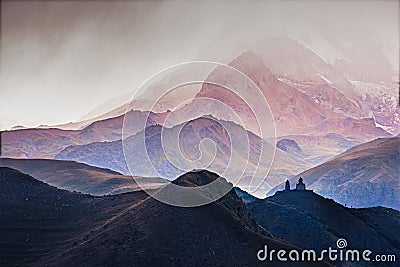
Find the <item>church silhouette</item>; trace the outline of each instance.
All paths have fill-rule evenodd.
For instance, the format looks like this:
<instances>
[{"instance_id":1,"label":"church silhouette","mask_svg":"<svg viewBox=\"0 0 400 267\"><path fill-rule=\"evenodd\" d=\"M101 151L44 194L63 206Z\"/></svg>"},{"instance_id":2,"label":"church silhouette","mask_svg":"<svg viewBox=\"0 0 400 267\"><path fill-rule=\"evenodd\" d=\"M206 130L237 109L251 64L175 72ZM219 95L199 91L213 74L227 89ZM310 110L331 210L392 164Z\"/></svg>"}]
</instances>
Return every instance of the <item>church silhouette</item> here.
<instances>
[{"instance_id":1,"label":"church silhouette","mask_svg":"<svg viewBox=\"0 0 400 267\"><path fill-rule=\"evenodd\" d=\"M297 191L313 191L311 190L306 190L306 186L304 182L302 177L300 177L297 184L296 185L295 189L292 190L290 186L290 184L289 180L286 180L284 192Z\"/></svg>"}]
</instances>

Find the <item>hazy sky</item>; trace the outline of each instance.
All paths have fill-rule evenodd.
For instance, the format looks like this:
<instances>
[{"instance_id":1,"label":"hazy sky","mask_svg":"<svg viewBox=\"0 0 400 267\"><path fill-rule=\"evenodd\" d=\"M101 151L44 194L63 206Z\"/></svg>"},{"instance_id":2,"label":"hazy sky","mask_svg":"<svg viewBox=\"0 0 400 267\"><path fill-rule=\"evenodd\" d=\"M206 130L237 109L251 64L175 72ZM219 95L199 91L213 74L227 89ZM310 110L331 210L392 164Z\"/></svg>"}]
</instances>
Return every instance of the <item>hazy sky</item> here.
<instances>
[{"instance_id":1,"label":"hazy sky","mask_svg":"<svg viewBox=\"0 0 400 267\"><path fill-rule=\"evenodd\" d=\"M336 1L332 3L320 1L226 1L123 1L119 2L95 1L26 1L2 1L0 97L0 130L18 124L26 126L36 126L40 124L56 124L74 121L110 99L136 90L143 81L156 72L171 65L196 59L226 62L268 36L287 36L311 40L310 47L327 60L333 60L341 56L335 45L344 40L351 42L375 42L383 47L383 51L394 69L398 69L399 35L398 16L399 10L397 1Z\"/></svg>"}]
</instances>

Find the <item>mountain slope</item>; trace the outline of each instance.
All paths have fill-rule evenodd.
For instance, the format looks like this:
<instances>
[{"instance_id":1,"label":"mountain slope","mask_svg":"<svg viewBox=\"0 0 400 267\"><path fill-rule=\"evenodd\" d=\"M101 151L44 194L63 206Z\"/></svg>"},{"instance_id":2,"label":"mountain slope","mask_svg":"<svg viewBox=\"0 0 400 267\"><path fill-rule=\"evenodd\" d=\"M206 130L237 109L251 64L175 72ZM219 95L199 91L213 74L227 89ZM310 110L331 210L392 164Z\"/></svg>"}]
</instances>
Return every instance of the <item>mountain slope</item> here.
<instances>
[{"instance_id":1,"label":"mountain slope","mask_svg":"<svg viewBox=\"0 0 400 267\"><path fill-rule=\"evenodd\" d=\"M293 247L250 230L239 215L246 211L237 212L227 207L224 202L233 203L233 208L242 203L233 191L215 203L196 208L183 208L168 206L149 197L141 191L114 196L102 197L93 197L64 191L51 187L17 171L7 168L0 168L0 180L1 214L4 219L0 220L0 233L7 238L1 241L0 259L2 264L33 264L33 266L68 266L75 265L132 266L155 265L172 266L189 265L193 266L216 265L261 265L256 256L257 251L265 245L277 249L293 249ZM276 266L293 266L293 264L276 262ZM199 176L210 175L202 171L192 175ZM295 266L310 266L300 263ZM314 266L325 266L322 262Z\"/></svg>"},{"instance_id":2,"label":"mountain slope","mask_svg":"<svg viewBox=\"0 0 400 267\"><path fill-rule=\"evenodd\" d=\"M337 58L329 62L320 57L315 51L309 47L309 43L304 43L285 37L278 38L268 38L262 41L255 49L261 60L274 74L279 80L301 91L322 107L339 114L358 119L365 117L373 117L376 122L394 135L398 134L400 130L399 123L399 110L397 98L398 84L397 78L393 79L393 73L397 73L390 66L382 52L381 48L370 44L368 49L357 55L353 53L347 54L350 59L345 60ZM365 57L366 53L372 57Z\"/></svg>"},{"instance_id":3,"label":"mountain slope","mask_svg":"<svg viewBox=\"0 0 400 267\"><path fill-rule=\"evenodd\" d=\"M393 208L400 209L400 168L399 164L400 160L400 137L395 137L391 138L381 138L354 147L326 162L302 173L292 178L291 181L296 181L300 176L306 179L309 188L326 197L332 198L344 205L358 207L384 206ZM281 188L281 185L271 190L270 194Z\"/></svg>"},{"instance_id":4,"label":"mountain slope","mask_svg":"<svg viewBox=\"0 0 400 267\"><path fill-rule=\"evenodd\" d=\"M349 90L351 84L343 74L337 69L311 50L296 40L286 37L278 37L274 38L267 38L255 48L262 61L267 67L271 69L274 74L279 77L288 77L294 81L306 83L323 84L328 80L337 87L341 87ZM321 76L325 77L325 81Z\"/></svg>"},{"instance_id":5,"label":"mountain slope","mask_svg":"<svg viewBox=\"0 0 400 267\"><path fill-rule=\"evenodd\" d=\"M383 130L376 127L373 119L354 119L334 112L321 106L313 99L301 91L283 82L279 81L254 52L247 51L230 62L229 65L237 69L245 74L259 87L270 106L275 122L278 136L290 135L307 134L321 135L329 133L341 134L362 140L369 140L375 137L385 137L390 135ZM258 128L254 116L245 102L238 96L226 89L215 85L204 84L201 90L197 95L198 98L205 97L212 98L220 101L229 106L240 115L248 129L256 133ZM209 81L216 81L228 86L237 82L233 77L229 77L221 68L218 68L209 75ZM209 111L218 110L216 104L210 104ZM244 90L250 90L250 88L244 88Z\"/></svg>"},{"instance_id":6,"label":"mountain slope","mask_svg":"<svg viewBox=\"0 0 400 267\"><path fill-rule=\"evenodd\" d=\"M361 251L368 249L372 251L373 255L380 254L400 254L400 234L398 226L400 221L400 212L392 209L379 207L375 208L359 209L353 209L347 208L337 203L330 199L326 199L310 191L292 191L290 192L278 192L274 195L263 200L256 200L247 204L248 210L258 222L276 237L307 249L314 249L317 251L321 251L330 247L336 248L336 241L340 238L346 239L348 244L347 249L357 249ZM352 266L366 266L366 262L351 262ZM337 266L348 266L343 262L336 262ZM387 262L385 266L397 266Z\"/></svg>"},{"instance_id":7,"label":"mountain slope","mask_svg":"<svg viewBox=\"0 0 400 267\"><path fill-rule=\"evenodd\" d=\"M102 222L117 215L120 209L124 209L136 201L145 194L129 195L122 195L118 198L110 197L99 198L70 192L52 187L18 171L8 168L0 167L0 211L1 215L0 226L0 265L4 266L17 265L31 265L41 257L46 255L51 251L67 244L72 246L77 239L83 236Z\"/></svg>"}]
</instances>

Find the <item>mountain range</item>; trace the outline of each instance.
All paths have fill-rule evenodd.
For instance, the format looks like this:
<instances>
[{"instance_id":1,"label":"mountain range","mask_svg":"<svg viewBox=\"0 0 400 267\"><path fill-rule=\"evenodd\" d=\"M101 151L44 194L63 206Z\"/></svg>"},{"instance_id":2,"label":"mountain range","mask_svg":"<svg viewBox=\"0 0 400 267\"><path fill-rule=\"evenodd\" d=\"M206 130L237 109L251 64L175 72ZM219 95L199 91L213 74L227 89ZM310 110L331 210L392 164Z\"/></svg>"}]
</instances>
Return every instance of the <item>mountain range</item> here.
<instances>
[{"instance_id":1,"label":"mountain range","mask_svg":"<svg viewBox=\"0 0 400 267\"><path fill-rule=\"evenodd\" d=\"M64 130L56 128L42 128L24 129L9 131L5 131L1 132L2 145L2 149L1 153L3 157L17 158L52 158L65 148L72 145L80 145L95 142L113 141L121 139L124 116L131 123L127 123L124 128L127 134L134 134L143 130L143 127L158 124L162 124L167 114L161 114L149 112L135 111L129 111L125 113L125 108L122 113L115 117L110 117L93 122L81 129L77 130Z\"/></svg>"},{"instance_id":2,"label":"mountain range","mask_svg":"<svg viewBox=\"0 0 400 267\"><path fill-rule=\"evenodd\" d=\"M191 161L203 156L202 161L207 162L211 160L212 164L207 168L215 172L222 173L228 169L229 157L233 165L227 170L235 177L240 177L241 172L245 172L243 184L246 184L246 176L250 176L254 173L260 157L261 146L272 146L251 132L247 132L239 126L231 122L226 122L209 117L201 117L180 125L168 128L157 125L151 126L141 133L126 138L125 156L134 163L134 172L139 176L159 176L170 180L174 179L184 172L181 169L201 169L201 163ZM130 174L126 164L122 147L122 140L111 142L99 142L86 145L68 147L54 158L61 160L75 160L95 166L112 169L125 174ZM206 139L211 140L216 146L215 156L211 150L199 148L200 141ZM173 146L170 150L168 138L179 139L180 152ZM182 168L179 169L171 162L170 157ZM261 182L264 177L257 177ZM273 180L270 186L277 183ZM268 165L264 166L260 168L268 168ZM165 143L162 144L162 137Z\"/></svg>"},{"instance_id":3,"label":"mountain range","mask_svg":"<svg viewBox=\"0 0 400 267\"><path fill-rule=\"evenodd\" d=\"M85 163L94 166L111 169L126 175L130 173L126 164L124 155L133 163L131 170L134 175L151 177L158 176L171 180L180 175L183 171L176 168L173 163L175 162L184 169L188 170L202 168L198 164L189 161L195 159L201 155L205 157L204 161L215 156L210 150L202 155L199 145L201 140L210 139L217 147L215 161L207 168L221 175L226 170L229 155L233 155L229 169L232 177L240 177L244 171L243 180L237 185L258 196L264 196L270 189L297 174L327 159L336 155L336 151L342 152L346 148L358 143L336 135L327 135L316 138L296 136L301 141L299 146L293 139L283 139L279 140L270 172L267 177L261 174L268 172L270 159L267 155L259 165L259 171L255 173L260 157L261 145L267 154L272 150L272 143L261 139L250 131L246 131L240 126L232 122L221 121L211 117L201 117L171 128L166 128L159 125L148 127L145 131L129 137L124 141L128 144L123 155L122 140L110 142L97 142L85 145L67 147L56 156L56 160L71 160ZM168 145L161 146L161 138L167 141L169 137L178 136L179 131L179 139L180 153L173 148L168 150ZM285 150L278 145L287 140L292 140L291 144L297 144L297 149L302 149L302 153L293 152L289 147ZM261 187L254 191L254 187L249 186L248 181L255 174L254 186L261 183ZM323 154L316 157L317 152ZM302 144L313 144L307 146Z\"/></svg>"},{"instance_id":4,"label":"mountain range","mask_svg":"<svg viewBox=\"0 0 400 267\"><path fill-rule=\"evenodd\" d=\"M212 140L216 147L216 161L208 167L221 175L232 152L238 155L231 177L239 176L246 158L238 153L248 144L240 137L235 146L228 143L236 138L228 139L220 124L228 125L237 133L245 133L249 137L251 150L249 164L243 184L257 165L260 144L276 145L276 152L268 175L258 175L258 181L265 180L256 192L254 187L242 188L259 197L273 193L284 181L324 163L329 163L338 155L354 146L379 138L389 138L399 131L399 111L390 79L380 76L381 82L368 79L355 80L359 75L352 75L342 66L328 62L299 42L286 38L269 39L258 47L243 53L227 63L248 76L257 85L268 102L275 122L277 138L260 139L258 125L248 107L239 97L220 87L206 83L186 94L181 95L171 94L165 96L156 112L133 110L138 101L131 105L125 104L92 119L85 118L81 123L58 128L21 129L1 132L1 156L12 158L40 158L75 161L113 170L126 175L130 174L122 150L122 127L125 119L124 135L134 150L152 152L149 160L141 153L132 153L130 161L132 175L151 177L160 176L164 178L173 179L196 166L184 162L183 158L194 160L203 154L207 160L213 157L212 153L200 153L214 148L201 146L208 143L205 139ZM388 187L388 183L397 185L398 175L388 168L382 169L379 175L372 176L367 167L358 171L357 179L345 178L347 182L328 192L325 186L335 186L343 179L329 173L333 178L325 178L324 185L311 182L310 186L323 195L335 198L341 203L358 207L369 206L375 203L397 208L398 198L397 191ZM176 134L177 129L185 124L179 141L183 154L172 150L167 160L160 146L160 132ZM232 85L240 82L230 77L220 68L215 68L206 79L219 81ZM242 124L214 103L200 102L205 98L213 98L226 104L244 119ZM149 92L140 96L140 102L145 106L152 101L151 94L160 88L154 85ZM197 99L176 110L169 110L172 104L193 96ZM389 195L368 201L365 193L375 189ZM161 82L159 86L171 81L180 81L182 73L172 73ZM361 169L364 161L352 161L353 168ZM264 170L269 168L269 160L264 160L260 165ZM185 171L178 171L172 163L181 163ZM142 147L141 137L145 136L146 147ZM165 125L168 116L175 123ZM356 195L360 200L351 200ZM102 192L112 191L105 188ZM233 147L237 147L236 151L231 151Z\"/></svg>"}]
</instances>

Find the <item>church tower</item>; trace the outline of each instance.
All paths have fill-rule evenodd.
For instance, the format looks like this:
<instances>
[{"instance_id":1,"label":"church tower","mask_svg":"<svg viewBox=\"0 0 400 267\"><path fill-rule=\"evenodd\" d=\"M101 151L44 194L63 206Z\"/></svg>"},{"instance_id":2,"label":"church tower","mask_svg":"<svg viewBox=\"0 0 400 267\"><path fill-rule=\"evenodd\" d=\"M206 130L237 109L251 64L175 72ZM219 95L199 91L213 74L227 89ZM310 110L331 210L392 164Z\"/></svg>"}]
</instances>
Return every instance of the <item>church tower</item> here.
<instances>
[{"instance_id":1,"label":"church tower","mask_svg":"<svg viewBox=\"0 0 400 267\"><path fill-rule=\"evenodd\" d=\"M305 191L306 189L305 185L303 181L303 179L304 178L300 177L297 184L296 185L296 190Z\"/></svg>"},{"instance_id":2,"label":"church tower","mask_svg":"<svg viewBox=\"0 0 400 267\"><path fill-rule=\"evenodd\" d=\"M285 191L290 191L290 184L289 180L286 180L285 189Z\"/></svg>"}]
</instances>

